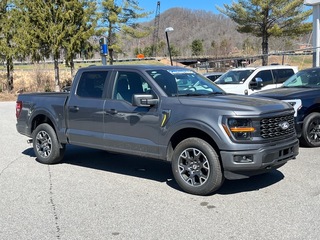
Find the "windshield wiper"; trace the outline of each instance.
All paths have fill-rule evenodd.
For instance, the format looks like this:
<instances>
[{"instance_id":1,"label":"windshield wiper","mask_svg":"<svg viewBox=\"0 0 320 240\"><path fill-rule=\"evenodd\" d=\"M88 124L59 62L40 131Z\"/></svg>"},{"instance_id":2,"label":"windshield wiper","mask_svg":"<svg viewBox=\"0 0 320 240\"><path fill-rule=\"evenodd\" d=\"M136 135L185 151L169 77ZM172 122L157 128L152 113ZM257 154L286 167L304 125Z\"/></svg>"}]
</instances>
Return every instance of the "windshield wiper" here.
<instances>
[{"instance_id":1,"label":"windshield wiper","mask_svg":"<svg viewBox=\"0 0 320 240\"><path fill-rule=\"evenodd\" d=\"M207 95L224 95L227 93L223 92L213 92L206 94Z\"/></svg>"},{"instance_id":2,"label":"windshield wiper","mask_svg":"<svg viewBox=\"0 0 320 240\"><path fill-rule=\"evenodd\" d=\"M174 96L202 96L207 94L193 93L187 93L185 94L177 94Z\"/></svg>"},{"instance_id":3,"label":"windshield wiper","mask_svg":"<svg viewBox=\"0 0 320 240\"><path fill-rule=\"evenodd\" d=\"M223 92L212 92L208 93L191 93L179 94L174 95L176 96L203 96L218 95L224 95L227 93Z\"/></svg>"},{"instance_id":4,"label":"windshield wiper","mask_svg":"<svg viewBox=\"0 0 320 240\"><path fill-rule=\"evenodd\" d=\"M283 88L315 88L315 86L300 85L298 86L283 86Z\"/></svg>"},{"instance_id":5,"label":"windshield wiper","mask_svg":"<svg viewBox=\"0 0 320 240\"><path fill-rule=\"evenodd\" d=\"M214 82L217 84L227 85L230 84L243 84L239 82L220 82L222 83L218 82Z\"/></svg>"}]
</instances>

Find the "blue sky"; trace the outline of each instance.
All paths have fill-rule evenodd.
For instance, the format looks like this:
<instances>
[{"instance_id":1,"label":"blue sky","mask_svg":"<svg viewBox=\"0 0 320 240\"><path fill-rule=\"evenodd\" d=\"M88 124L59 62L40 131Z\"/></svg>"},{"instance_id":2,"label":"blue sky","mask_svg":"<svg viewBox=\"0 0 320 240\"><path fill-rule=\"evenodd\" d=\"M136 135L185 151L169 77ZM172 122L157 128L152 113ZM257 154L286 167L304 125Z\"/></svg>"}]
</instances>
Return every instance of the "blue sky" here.
<instances>
[{"instance_id":1,"label":"blue sky","mask_svg":"<svg viewBox=\"0 0 320 240\"><path fill-rule=\"evenodd\" d=\"M189 9L200 10L210 11L217 14L219 13L216 8L216 5L223 8L223 4L228 4L229 6L232 2L232 0L160 0L160 13L162 13L168 9L176 7L187 8ZM157 0L139 0L139 6L145 9L143 10L146 11L150 11L154 12L151 14L147 20L151 20L154 18L157 6Z\"/></svg>"},{"instance_id":2,"label":"blue sky","mask_svg":"<svg viewBox=\"0 0 320 240\"><path fill-rule=\"evenodd\" d=\"M223 4L226 4L231 5L233 1L231 0L160 0L160 13L162 13L168 9L176 7L186 8L190 9L199 10L203 10L212 12L216 14L217 14L221 13L216 9L216 6L223 7ZM146 11L153 12L146 20L147 21L154 19L157 6L157 0L139 0L139 6L143 8L145 12ZM312 14L310 20L311 22L312 20ZM310 7L306 7L306 9L304 10L306 10ZM235 3L239 1L235 0Z\"/></svg>"}]
</instances>

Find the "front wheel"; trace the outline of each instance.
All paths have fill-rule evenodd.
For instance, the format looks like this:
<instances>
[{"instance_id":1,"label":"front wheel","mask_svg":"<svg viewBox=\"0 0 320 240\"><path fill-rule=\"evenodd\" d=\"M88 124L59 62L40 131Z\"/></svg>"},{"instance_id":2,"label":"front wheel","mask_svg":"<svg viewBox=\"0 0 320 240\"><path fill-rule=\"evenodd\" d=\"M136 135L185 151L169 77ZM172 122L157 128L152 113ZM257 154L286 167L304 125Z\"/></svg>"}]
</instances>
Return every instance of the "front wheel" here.
<instances>
[{"instance_id":1,"label":"front wheel","mask_svg":"<svg viewBox=\"0 0 320 240\"><path fill-rule=\"evenodd\" d=\"M315 112L310 114L305 118L302 129L301 142L303 146L310 147L320 147L320 113Z\"/></svg>"},{"instance_id":2,"label":"front wheel","mask_svg":"<svg viewBox=\"0 0 320 240\"><path fill-rule=\"evenodd\" d=\"M33 147L35 154L37 158L37 161L46 164L54 164L60 162L64 155L65 149L65 144L64 146L63 144L61 149L58 141L57 136L54 130L49 124L45 123L44 123L42 124L41 124L34 130L33 135Z\"/></svg>"},{"instance_id":3,"label":"front wheel","mask_svg":"<svg viewBox=\"0 0 320 240\"><path fill-rule=\"evenodd\" d=\"M219 189L223 182L224 178L222 173L221 166L218 155L211 145L205 141L201 139L197 138L188 138L179 143L175 149L173 154L172 161L172 169L174 177L179 186L185 191L192 194L199 195L206 195L210 194Z\"/></svg>"}]
</instances>

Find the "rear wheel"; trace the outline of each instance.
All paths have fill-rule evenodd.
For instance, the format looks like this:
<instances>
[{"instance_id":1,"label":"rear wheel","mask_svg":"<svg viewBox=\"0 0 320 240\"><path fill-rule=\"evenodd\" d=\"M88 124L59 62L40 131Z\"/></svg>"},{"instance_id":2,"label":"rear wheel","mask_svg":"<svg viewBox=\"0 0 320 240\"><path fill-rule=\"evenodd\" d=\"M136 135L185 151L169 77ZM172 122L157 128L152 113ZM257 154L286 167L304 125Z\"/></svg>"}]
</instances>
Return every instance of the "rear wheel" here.
<instances>
[{"instance_id":1,"label":"rear wheel","mask_svg":"<svg viewBox=\"0 0 320 240\"><path fill-rule=\"evenodd\" d=\"M33 133L33 148L38 161L45 164L54 164L60 162L64 155L65 149L65 145L62 145L62 148L61 148L57 138L57 136L54 130L49 124L45 123L43 123L38 126Z\"/></svg>"},{"instance_id":2,"label":"rear wheel","mask_svg":"<svg viewBox=\"0 0 320 240\"><path fill-rule=\"evenodd\" d=\"M302 129L302 134L300 139L303 146L310 147L319 147L320 145L320 113L317 113L315 112L310 114L305 118Z\"/></svg>"},{"instance_id":3,"label":"rear wheel","mask_svg":"<svg viewBox=\"0 0 320 240\"><path fill-rule=\"evenodd\" d=\"M201 139L197 138L188 138L179 143L175 149L173 154L172 161L172 169L175 179L180 187L185 191L192 194L199 195L207 195L219 189L222 184L224 180L218 155L211 145L205 141Z\"/></svg>"}]
</instances>

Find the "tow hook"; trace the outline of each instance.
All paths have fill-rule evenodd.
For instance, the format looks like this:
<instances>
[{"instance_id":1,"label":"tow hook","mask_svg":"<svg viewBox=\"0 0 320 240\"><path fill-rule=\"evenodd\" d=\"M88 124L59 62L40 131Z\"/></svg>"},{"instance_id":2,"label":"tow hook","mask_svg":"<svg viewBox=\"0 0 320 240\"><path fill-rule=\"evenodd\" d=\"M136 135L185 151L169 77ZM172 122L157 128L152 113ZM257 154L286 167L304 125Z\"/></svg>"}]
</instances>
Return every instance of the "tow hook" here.
<instances>
[{"instance_id":1,"label":"tow hook","mask_svg":"<svg viewBox=\"0 0 320 240\"><path fill-rule=\"evenodd\" d=\"M32 144L33 142L33 140L32 139L28 139L27 142L28 144Z\"/></svg>"}]
</instances>

